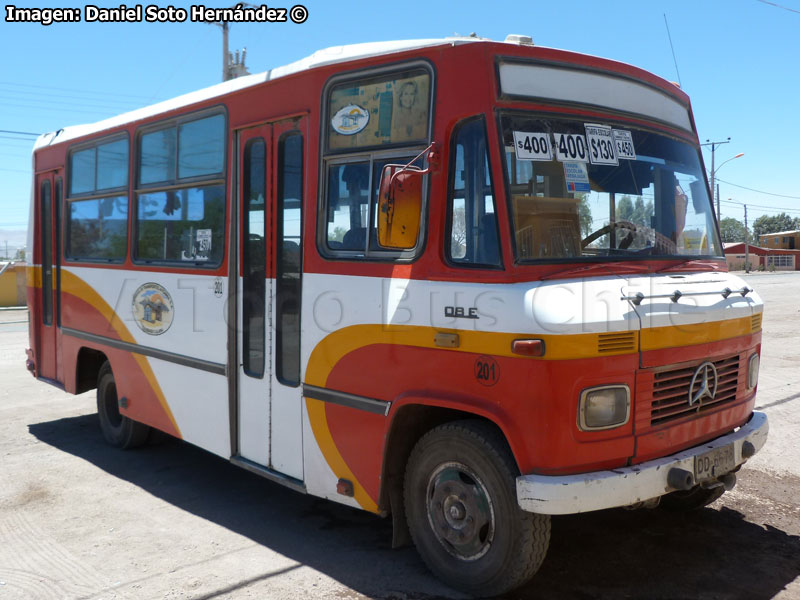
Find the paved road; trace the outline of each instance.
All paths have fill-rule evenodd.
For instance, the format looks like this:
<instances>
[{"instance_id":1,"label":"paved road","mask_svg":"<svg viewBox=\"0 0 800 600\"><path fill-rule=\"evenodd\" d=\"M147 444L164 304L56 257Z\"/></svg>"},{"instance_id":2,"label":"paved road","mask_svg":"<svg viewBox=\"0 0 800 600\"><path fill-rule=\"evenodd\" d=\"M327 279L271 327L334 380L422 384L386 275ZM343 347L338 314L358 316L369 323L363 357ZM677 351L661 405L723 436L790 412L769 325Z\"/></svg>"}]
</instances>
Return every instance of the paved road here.
<instances>
[{"instance_id":1,"label":"paved road","mask_svg":"<svg viewBox=\"0 0 800 600\"><path fill-rule=\"evenodd\" d=\"M391 524L368 514L290 492L181 442L170 441L131 452L118 452L105 446L97 428L93 392L76 397L32 380L23 367L27 338L24 312L0 311L0 599L59 598L113 599L178 598L201 600L224 598L334 598L343 600L461 598L430 576L412 548L390 550ZM771 418L769 444L740 473L738 486L709 508L687 515L673 515L658 511L611 510L580 516L553 518L553 539L547 559L533 583L508 597L521 600L538 598L583 599L587 598L800 600L800 447L795 436L800 418L800 274L754 274L749 280L767 302L758 404Z\"/></svg>"}]
</instances>

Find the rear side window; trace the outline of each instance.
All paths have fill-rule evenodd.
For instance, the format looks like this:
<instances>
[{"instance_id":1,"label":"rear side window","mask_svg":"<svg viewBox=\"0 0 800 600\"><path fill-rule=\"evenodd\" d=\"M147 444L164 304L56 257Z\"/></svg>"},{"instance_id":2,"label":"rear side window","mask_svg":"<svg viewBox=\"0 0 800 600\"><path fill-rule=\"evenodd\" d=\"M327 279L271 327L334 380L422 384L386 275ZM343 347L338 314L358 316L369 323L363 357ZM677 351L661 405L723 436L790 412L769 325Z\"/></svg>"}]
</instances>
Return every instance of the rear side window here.
<instances>
[{"instance_id":1,"label":"rear side window","mask_svg":"<svg viewBox=\"0 0 800 600\"><path fill-rule=\"evenodd\" d=\"M225 232L225 167L226 119L223 113L198 118L194 115L184 117L143 133L139 137L137 150L138 170L136 196L134 258L137 262L192 264L196 266L218 266L223 260Z\"/></svg>"},{"instance_id":2,"label":"rear side window","mask_svg":"<svg viewBox=\"0 0 800 600\"><path fill-rule=\"evenodd\" d=\"M126 258L128 239L128 203L129 143L126 137L82 147L70 152L68 164L69 195L67 199L66 220L66 258L76 260L122 262Z\"/></svg>"}]
</instances>

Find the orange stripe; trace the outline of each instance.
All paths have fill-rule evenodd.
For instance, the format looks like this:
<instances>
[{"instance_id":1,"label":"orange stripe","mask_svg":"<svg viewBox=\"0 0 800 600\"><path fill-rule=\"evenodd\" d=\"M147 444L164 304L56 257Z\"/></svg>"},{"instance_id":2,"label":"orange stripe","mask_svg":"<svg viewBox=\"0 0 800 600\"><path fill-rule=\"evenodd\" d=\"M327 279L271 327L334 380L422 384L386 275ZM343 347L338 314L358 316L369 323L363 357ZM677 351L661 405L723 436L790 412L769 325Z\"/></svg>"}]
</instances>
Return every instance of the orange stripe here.
<instances>
[{"instance_id":1,"label":"orange stripe","mask_svg":"<svg viewBox=\"0 0 800 600\"><path fill-rule=\"evenodd\" d=\"M123 322L106 301L86 282L70 271L62 269L61 274L62 291L73 295L85 301L95 308L106 320L122 341L128 342L133 344L137 343ZM133 356L152 388L162 408L173 426L178 437L182 437L180 430L167 402L158 382L146 357L134 352Z\"/></svg>"}]
</instances>

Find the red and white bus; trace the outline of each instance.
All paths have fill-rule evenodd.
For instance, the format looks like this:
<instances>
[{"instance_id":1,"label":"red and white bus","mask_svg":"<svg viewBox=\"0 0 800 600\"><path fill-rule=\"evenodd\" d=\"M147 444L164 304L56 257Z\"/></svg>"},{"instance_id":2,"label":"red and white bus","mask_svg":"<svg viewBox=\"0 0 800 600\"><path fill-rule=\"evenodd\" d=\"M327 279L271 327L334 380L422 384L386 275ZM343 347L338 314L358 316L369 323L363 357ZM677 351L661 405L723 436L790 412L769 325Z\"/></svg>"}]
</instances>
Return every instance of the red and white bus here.
<instances>
[{"instance_id":1,"label":"red and white bus","mask_svg":"<svg viewBox=\"0 0 800 600\"><path fill-rule=\"evenodd\" d=\"M450 585L482 596L509 590L533 577L550 543L550 515L638 505L688 509L707 505L735 483L735 471L766 442L767 416L754 410L761 337L762 301L741 279L727 272L688 96L674 84L625 63L535 46L523 35L502 42L465 38L365 44L327 49L287 66L228 82L94 124L44 134L36 143L30 220L28 298L31 320L27 365L35 377L77 394L95 388L102 432L110 444L126 449L144 443L155 428L292 488L392 518L397 545L412 539L430 569Z\"/></svg>"}]
</instances>

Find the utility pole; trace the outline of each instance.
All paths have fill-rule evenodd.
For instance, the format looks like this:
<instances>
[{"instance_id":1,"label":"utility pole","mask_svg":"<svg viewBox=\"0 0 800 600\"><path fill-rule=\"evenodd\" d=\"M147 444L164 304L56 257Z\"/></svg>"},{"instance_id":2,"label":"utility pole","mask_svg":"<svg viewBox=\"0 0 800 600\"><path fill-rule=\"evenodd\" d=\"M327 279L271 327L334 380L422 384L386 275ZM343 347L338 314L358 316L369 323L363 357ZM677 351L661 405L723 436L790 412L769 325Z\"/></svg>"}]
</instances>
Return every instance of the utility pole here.
<instances>
[{"instance_id":1,"label":"utility pole","mask_svg":"<svg viewBox=\"0 0 800 600\"><path fill-rule=\"evenodd\" d=\"M711 162L710 188L713 196L715 193L715 151L717 146L731 142L729 136L725 141L715 141L713 142L707 139L706 143L700 146L711 146L712 161ZM718 221L720 218L720 202L718 194L716 200L716 208Z\"/></svg>"},{"instance_id":2,"label":"utility pole","mask_svg":"<svg viewBox=\"0 0 800 600\"><path fill-rule=\"evenodd\" d=\"M235 64L229 50L229 32L230 26L228 21L214 21L207 24L219 26L222 30L222 82L241 76L249 74L244 63L245 61L246 49L242 50L241 63L239 60L239 53L237 52ZM249 3L238 3L229 8L236 8L240 6L248 6L258 8L254 5Z\"/></svg>"},{"instance_id":3,"label":"utility pole","mask_svg":"<svg viewBox=\"0 0 800 600\"><path fill-rule=\"evenodd\" d=\"M745 236L745 272L749 274L749 242L748 240L749 236L748 224L747 211L747 206L748 205L744 204L744 214Z\"/></svg>"}]
</instances>

